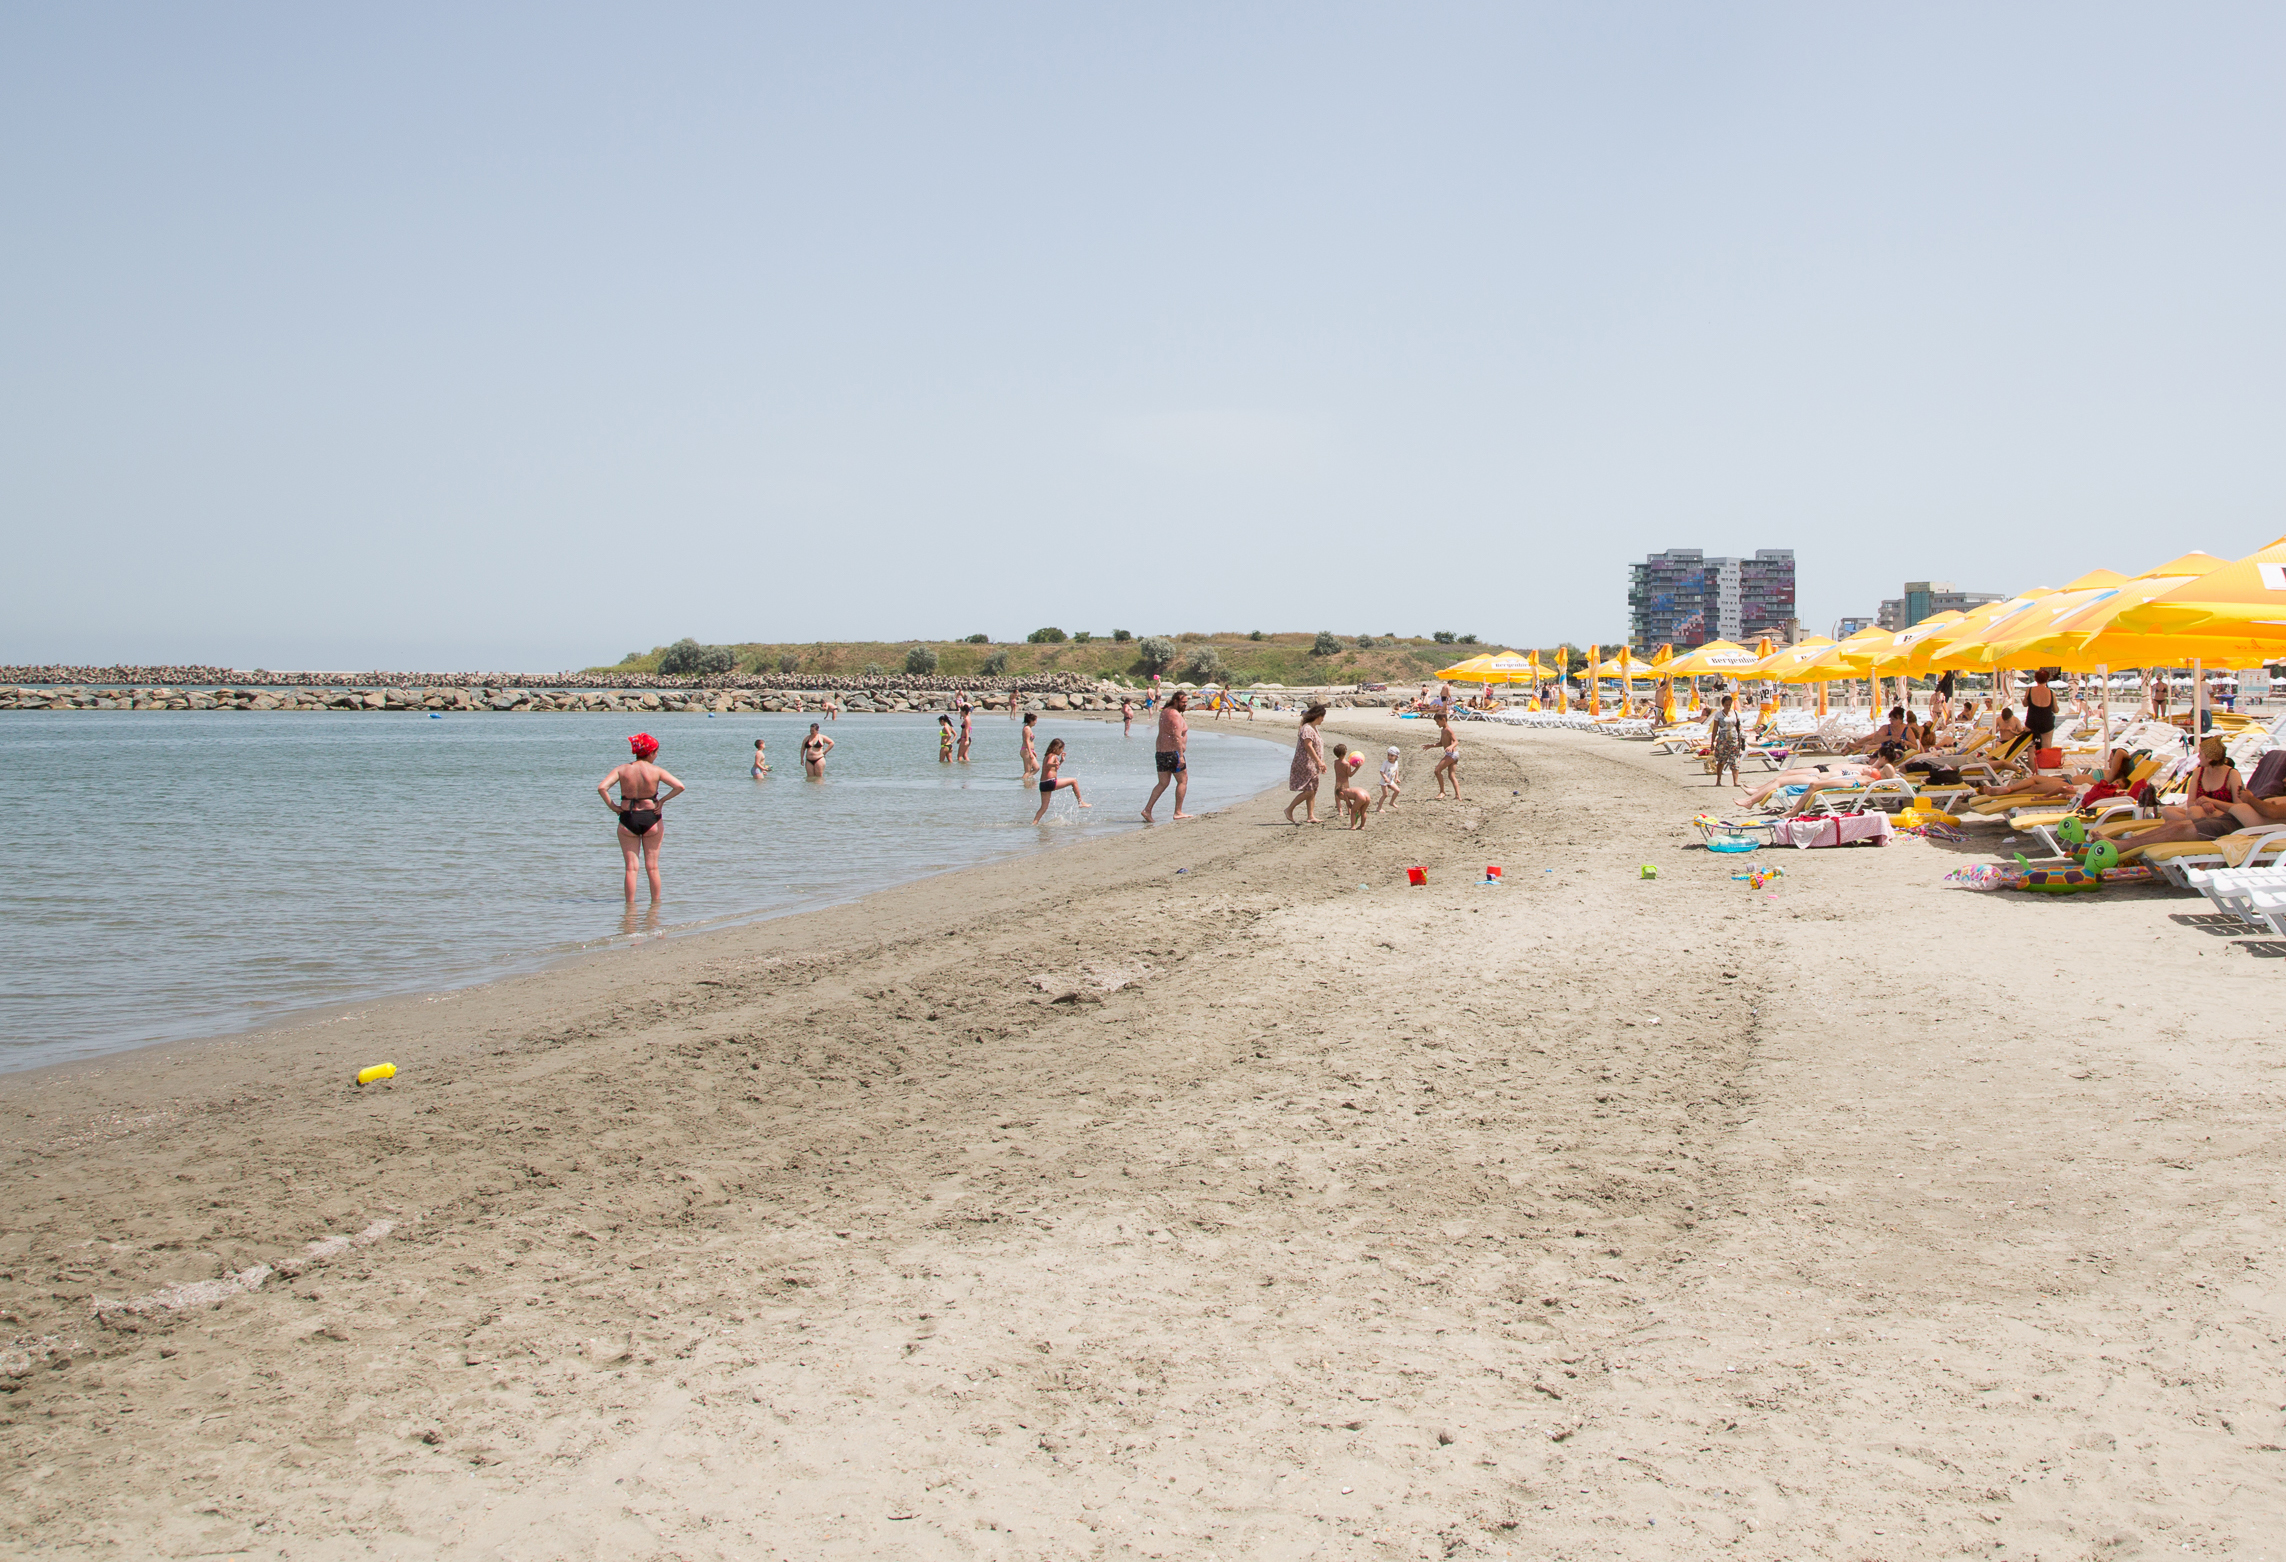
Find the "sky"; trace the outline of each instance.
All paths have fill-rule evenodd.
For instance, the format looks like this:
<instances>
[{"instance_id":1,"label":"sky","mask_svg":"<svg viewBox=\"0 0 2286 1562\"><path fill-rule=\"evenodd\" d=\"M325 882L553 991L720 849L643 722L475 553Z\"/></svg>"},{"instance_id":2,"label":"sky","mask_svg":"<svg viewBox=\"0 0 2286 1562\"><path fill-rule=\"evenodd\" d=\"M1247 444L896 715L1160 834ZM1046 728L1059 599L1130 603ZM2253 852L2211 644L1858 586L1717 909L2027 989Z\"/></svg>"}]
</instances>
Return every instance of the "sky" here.
<instances>
[{"instance_id":1,"label":"sky","mask_svg":"<svg viewBox=\"0 0 2286 1562\"><path fill-rule=\"evenodd\" d=\"M11 565L0 662L203 662L250 668L561 670L665 643L1021 636L1030 629L1457 631L1516 646L1622 637L1628 560L1668 547L1796 549L1805 630L1871 611L1909 577L2006 592L2105 566L2133 573L2194 547L2235 558L2286 532L2286 10L2273 6L1482 5L174 6L11 4L0 24L0 537Z\"/></svg>"}]
</instances>

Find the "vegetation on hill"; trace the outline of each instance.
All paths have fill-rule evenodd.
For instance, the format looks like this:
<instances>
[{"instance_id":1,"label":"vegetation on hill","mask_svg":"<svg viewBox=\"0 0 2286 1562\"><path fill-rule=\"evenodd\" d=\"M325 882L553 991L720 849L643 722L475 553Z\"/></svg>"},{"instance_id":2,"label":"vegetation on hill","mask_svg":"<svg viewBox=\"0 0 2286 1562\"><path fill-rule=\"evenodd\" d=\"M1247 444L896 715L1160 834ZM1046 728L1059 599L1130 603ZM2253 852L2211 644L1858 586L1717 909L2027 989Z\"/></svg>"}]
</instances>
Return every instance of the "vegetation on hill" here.
<instances>
[{"instance_id":1,"label":"vegetation on hill","mask_svg":"<svg viewBox=\"0 0 2286 1562\"><path fill-rule=\"evenodd\" d=\"M1142 635L1119 629L1108 634L1036 630L1022 642L993 643L981 635L946 641L759 643L707 648L690 641L629 654L614 666L588 669L597 673L657 673L665 662L690 666L708 652L726 653L737 672L787 678L796 683L803 674L858 675L870 669L901 669L918 676L924 667L943 677L1019 677L1064 671L1130 683L1143 683L1154 670L1172 681L1225 681L1241 686L1258 682L1291 685L1419 682L1440 668L1492 648L1473 636L1443 632L1433 637L1311 632Z\"/></svg>"}]
</instances>

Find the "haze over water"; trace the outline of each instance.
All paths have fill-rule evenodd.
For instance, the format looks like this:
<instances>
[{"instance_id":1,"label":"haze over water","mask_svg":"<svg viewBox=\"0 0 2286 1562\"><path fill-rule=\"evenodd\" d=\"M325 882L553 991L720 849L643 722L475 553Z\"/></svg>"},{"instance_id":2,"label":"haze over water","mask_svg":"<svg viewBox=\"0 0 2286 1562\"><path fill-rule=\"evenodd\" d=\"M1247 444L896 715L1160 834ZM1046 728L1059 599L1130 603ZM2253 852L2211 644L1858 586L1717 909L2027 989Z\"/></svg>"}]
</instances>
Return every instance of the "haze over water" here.
<instances>
[{"instance_id":1,"label":"haze over water","mask_svg":"<svg viewBox=\"0 0 2286 1562\"><path fill-rule=\"evenodd\" d=\"M1039 794L1019 781L1016 722L980 712L970 766L939 765L933 716L852 716L825 728L837 741L824 783L804 780L796 753L808 716L649 716L663 765L693 790L667 807L666 900L652 920L645 889L627 918L614 822L593 794L638 719L567 713L429 718L415 713L77 713L13 715L8 732L38 782L0 988L0 1069L23 1068L173 1039L229 1033L337 1002L463 985L638 937L814 908L946 870L1131 828L1154 779L1152 723L1041 722L1040 747L1061 736L1092 809L1080 811L1063 792L1040 828L1029 824ZM1260 740L1193 723L1191 812L1226 806L1283 781L1288 733L1270 727ZM746 775L754 737L767 739L776 773L759 783Z\"/></svg>"}]
</instances>

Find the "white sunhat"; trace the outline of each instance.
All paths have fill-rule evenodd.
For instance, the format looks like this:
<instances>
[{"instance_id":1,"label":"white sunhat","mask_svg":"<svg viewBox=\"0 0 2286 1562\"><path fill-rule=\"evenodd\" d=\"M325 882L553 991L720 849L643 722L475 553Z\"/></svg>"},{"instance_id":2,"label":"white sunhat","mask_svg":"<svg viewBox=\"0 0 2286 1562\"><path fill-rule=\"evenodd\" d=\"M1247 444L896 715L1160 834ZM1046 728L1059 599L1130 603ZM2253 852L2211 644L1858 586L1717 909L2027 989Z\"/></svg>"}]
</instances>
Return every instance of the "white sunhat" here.
<instances>
[{"instance_id":1,"label":"white sunhat","mask_svg":"<svg viewBox=\"0 0 2286 1562\"><path fill-rule=\"evenodd\" d=\"M1387 751L1388 755L1395 757L1400 755L1400 748L1395 745L1390 745Z\"/></svg>"}]
</instances>

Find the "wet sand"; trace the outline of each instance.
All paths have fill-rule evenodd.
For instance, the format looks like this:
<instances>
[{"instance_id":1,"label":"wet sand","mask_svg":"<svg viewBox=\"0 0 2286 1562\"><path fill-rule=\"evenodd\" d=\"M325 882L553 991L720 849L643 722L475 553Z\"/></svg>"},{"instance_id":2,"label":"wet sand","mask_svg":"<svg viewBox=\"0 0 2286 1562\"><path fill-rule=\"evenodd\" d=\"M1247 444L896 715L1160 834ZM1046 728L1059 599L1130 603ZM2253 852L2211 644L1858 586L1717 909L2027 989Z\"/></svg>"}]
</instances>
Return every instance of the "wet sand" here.
<instances>
[{"instance_id":1,"label":"wet sand","mask_svg":"<svg viewBox=\"0 0 2286 1562\"><path fill-rule=\"evenodd\" d=\"M1421 725L1356 711L1328 735L1407 746L1409 798L1362 833L1285 828L1276 796L1190 823L945 876L824 912L628 950L479 989L367 1006L284 1031L0 1079L1 1548L49 1557L1811 1557L2245 1555L2286 1550L2278 1249L2283 960L2192 924L2203 902L2138 890L2058 902L1947 890L1935 845L1784 854L1774 890L1751 891L1683 828L1717 793L1638 746L1574 734L1464 733L1466 804L1435 801ZM358 1092L352 1069L387 1057L398 1080Z\"/></svg>"}]
</instances>

